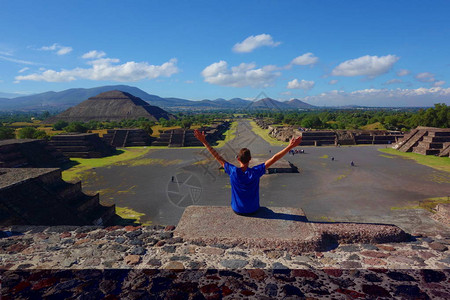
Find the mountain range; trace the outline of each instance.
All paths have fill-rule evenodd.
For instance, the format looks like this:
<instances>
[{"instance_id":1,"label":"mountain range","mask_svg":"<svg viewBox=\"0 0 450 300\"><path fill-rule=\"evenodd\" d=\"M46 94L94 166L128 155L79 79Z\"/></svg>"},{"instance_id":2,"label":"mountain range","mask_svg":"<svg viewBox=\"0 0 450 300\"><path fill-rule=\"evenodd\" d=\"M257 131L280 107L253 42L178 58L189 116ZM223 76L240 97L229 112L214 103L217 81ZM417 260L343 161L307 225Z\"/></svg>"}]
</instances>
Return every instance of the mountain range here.
<instances>
[{"instance_id":1,"label":"mountain range","mask_svg":"<svg viewBox=\"0 0 450 300\"><path fill-rule=\"evenodd\" d=\"M278 109L282 110L295 109L312 109L316 107L297 99L284 102L269 98L266 98L253 101L237 98L226 100L221 98L213 100L207 99L196 101L178 98L163 98L156 95L149 94L139 88L126 85L114 85L112 86L104 86L86 89L82 88L78 88L70 89L59 92L52 91L31 95L12 98L0 98L0 110L5 111L19 110L22 111L44 110L55 111L61 111L74 106L89 98L108 91L115 90L119 90L140 98L145 101L154 106L158 106L165 109L172 110L209 110L232 109Z\"/></svg>"}]
</instances>

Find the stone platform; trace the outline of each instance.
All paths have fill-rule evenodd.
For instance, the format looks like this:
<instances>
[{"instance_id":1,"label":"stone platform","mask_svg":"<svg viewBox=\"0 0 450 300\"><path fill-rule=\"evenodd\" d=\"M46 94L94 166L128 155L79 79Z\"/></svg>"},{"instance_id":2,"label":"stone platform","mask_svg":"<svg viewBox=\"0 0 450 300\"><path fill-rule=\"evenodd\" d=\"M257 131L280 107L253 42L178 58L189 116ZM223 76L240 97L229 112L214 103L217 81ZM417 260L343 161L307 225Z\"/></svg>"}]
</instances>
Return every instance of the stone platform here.
<instances>
[{"instance_id":1,"label":"stone platform","mask_svg":"<svg viewBox=\"0 0 450 300\"><path fill-rule=\"evenodd\" d=\"M393 225L350 223L339 223L309 222L301 208L273 207L262 207L258 212L251 216L241 216L234 213L230 207L218 206L188 206L185 211L175 231L175 235L193 243L222 244L229 246L239 246L266 249L275 249L288 251L295 254L307 251L323 251L339 243L377 243L406 241L410 238L403 230Z\"/></svg>"},{"instance_id":2,"label":"stone platform","mask_svg":"<svg viewBox=\"0 0 450 300\"><path fill-rule=\"evenodd\" d=\"M298 170L296 166L295 166L285 159L280 159L271 166L270 166L268 170L266 170L266 173L272 174L273 173L298 173ZM260 164L265 162L266 160L270 158L252 158L249 165L251 167L253 167Z\"/></svg>"}]
</instances>

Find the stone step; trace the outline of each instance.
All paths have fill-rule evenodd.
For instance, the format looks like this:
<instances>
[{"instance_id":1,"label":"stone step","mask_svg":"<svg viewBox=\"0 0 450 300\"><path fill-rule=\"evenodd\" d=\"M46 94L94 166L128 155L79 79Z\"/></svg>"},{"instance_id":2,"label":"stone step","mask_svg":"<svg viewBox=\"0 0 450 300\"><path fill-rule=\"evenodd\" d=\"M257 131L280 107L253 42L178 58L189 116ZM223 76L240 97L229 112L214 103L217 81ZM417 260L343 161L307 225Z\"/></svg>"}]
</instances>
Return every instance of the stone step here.
<instances>
[{"instance_id":1,"label":"stone step","mask_svg":"<svg viewBox=\"0 0 450 300\"><path fill-rule=\"evenodd\" d=\"M408 241L409 237L405 232L395 225L381 225L357 223L324 223L309 222L301 208L275 207L262 207L254 214L250 216L243 216L235 214L229 206L187 206L175 230L174 235L180 237L185 241L193 243L218 244L235 247L240 246L247 248L253 247L263 249L269 248L288 251L294 254L298 254L308 251L320 251L326 249L330 244L339 243L375 243Z\"/></svg>"},{"instance_id":2,"label":"stone step","mask_svg":"<svg viewBox=\"0 0 450 300\"><path fill-rule=\"evenodd\" d=\"M450 142L450 137L446 137L438 136L437 137L431 136L424 136L423 139L423 141L428 142L439 142L443 143L446 142Z\"/></svg>"}]
</instances>

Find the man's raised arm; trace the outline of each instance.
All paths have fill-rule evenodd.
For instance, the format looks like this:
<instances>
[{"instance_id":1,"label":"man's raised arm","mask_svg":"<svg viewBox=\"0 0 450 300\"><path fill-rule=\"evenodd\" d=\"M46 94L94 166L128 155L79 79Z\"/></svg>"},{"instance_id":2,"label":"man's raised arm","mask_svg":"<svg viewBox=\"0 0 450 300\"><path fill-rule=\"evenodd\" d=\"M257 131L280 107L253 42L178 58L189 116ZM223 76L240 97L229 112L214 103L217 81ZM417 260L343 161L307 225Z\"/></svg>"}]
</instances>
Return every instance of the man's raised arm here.
<instances>
[{"instance_id":1,"label":"man's raised arm","mask_svg":"<svg viewBox=\"0 0 450 300\"><path fill-rule=\"evenodd\" d=\"M275 154L272 158L268 159L265 163L265 169L267 169L273 164L280 159L285 155L292 149L299 145L302 139L302 136L296 137L298 138L293 137L290 141L289 145L285 148L279 152Z\"/></svg>"},{"instance_id":2,"label":"man's raised arm","mask_svg":"<svg viewBox=\"0 0 450 300\"><path fill-rule=\"evenodd\" d=\"M194 130L194 134L197 139L204 145L217 161L224 167L226 161L225 160L216 150L212 148L206 140L205 134L197 130Z\"/></svg>"}]
</instances>

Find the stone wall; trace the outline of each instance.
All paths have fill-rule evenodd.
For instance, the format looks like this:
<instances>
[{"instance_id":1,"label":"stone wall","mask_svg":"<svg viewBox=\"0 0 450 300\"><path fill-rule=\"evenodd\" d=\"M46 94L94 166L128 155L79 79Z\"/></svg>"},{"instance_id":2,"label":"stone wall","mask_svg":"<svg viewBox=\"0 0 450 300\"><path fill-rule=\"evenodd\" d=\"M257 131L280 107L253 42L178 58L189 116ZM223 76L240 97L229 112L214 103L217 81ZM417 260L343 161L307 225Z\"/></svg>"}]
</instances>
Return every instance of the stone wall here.
<instances>
[{"instance_id":1,"label":"stone wall","mask_svg":"<svg viewBox=\"0 0 450 300\"><path fill-rule=\"evenodd\" d=\"M437 236L417 236L413 242L380 244L343 244L325 252L305 252L295 255L276 249L256 249L213 244L189 243L173 235L174 226L155 226L144 227L123 226L103 227L86 226L80 227L59 226L55 227L17 226L0 228L0 258L1 294L4 299L78 298L111 299L139 299L151 297L158 299L235 299L239 298L282 299L348 299L352 298L371 299L450 299L448 287L450 262L448 254L449 237Z\"/></svg>"},{"instance_id":2,"label":"stone wall","mask_svg":"<svg viewBox=\"0 0 450 300\"><path fill-rule=\"evenodd\" d=\"M67 134L55 135L51 137L49 144L61 152L68 157L95 158L103 157L111 155L115 152L115 147L108 144L101 139L98 134L94 133L81 133L77 134Z\"/></svg>"},{"instance_id":3,"label":"stone wall","mask_svg":"<svg viewBox=\"0 0 450 300\"><path fill-rule=\"evenodd\" d=\"M73 183L69 183L62 180L60 169L37 168L0 168L0 224L5 225L19 224L42 225L82 225L105 224L115 215L115 206L102 206L99 202L99 194L86 194L81 191L81 182Z\"/></svg>"},{"instance_id":4,"label":"stone wall","mask_svg":"<svg viewBox=\"0 0 450 300\"><path fill-rule=\"evenodd\" d=\"M23 167L47 168L54 167L60 167L69 162L69 159L63 155L60 151L50 145L44 140L22 139L20 140L13 139L7 140L0 141L0 168Z\"/></svg>"}]
</instances>

